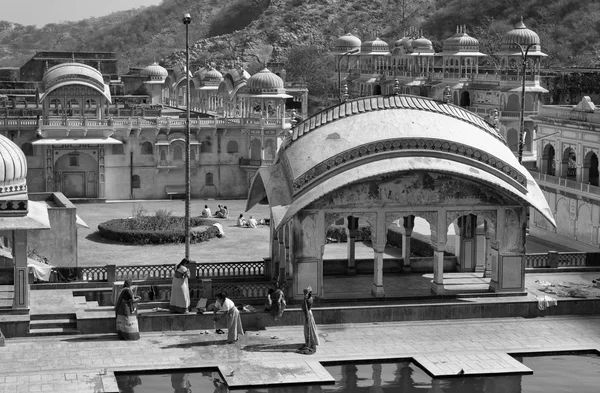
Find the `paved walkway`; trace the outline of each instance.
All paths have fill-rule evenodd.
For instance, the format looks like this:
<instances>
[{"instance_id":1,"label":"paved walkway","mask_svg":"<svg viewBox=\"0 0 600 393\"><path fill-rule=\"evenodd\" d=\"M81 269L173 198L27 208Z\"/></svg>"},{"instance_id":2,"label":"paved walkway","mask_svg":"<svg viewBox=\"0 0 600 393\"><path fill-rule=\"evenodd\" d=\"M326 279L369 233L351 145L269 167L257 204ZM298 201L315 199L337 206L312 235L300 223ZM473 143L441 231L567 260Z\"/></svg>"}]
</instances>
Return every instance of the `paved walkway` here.
<instances>
[{"instance_id":1,"label":"paved walkway","mask_svg":"<svg viewBox=\"0 0 600 393\"><path fill-rule=\"evenodd\" d=\"M588 350L600 351L600 317L546 317L534 319L499 319L342 325L322 325L318 327L321 344L316 354L311 356L296 354L295 350L303 343L302 326L281 327L249 332L235 344L225 345L223 336L212 333L202 334L198 331L159 333L143 333L140 341L130 342L120 341L113 335L7 339L5 347L0 350L0 392L72 392L87 393L118 392L113 372L183 368L218 367L229 386L238 386L325 381L332 379L319 362L327 361L372 360L412 358L434 376L455 375L462 372L466 375L525 372L531 371L509 356L510 353Z\"/></svg>"}]
</instances>

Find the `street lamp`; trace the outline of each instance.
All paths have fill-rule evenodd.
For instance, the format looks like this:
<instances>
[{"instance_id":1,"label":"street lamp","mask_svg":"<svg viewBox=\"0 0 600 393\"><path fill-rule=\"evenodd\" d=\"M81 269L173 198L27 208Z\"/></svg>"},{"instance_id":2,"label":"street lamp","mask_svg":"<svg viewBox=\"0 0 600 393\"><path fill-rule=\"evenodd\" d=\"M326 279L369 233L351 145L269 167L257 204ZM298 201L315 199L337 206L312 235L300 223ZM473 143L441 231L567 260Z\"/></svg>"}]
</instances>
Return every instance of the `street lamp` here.
<instances>
[{"instance_id":1,"label":"street lamp","mask_svg":"<svg viewBox=\"0 0 600 393\"><path fill-rule=\"evenodd\" d=\"M355 48L351 50L346 52L340 56L339 60L338 61L338 95L339 101L341 104L342 100L342 96L341 75L341 61L345 56L357 53L361 50L359 48Z\"/></svg>"},{"instance_id":2,"label":"street lamp","mask_svg":"<svg viewBox=\"0 0 600 393\"><path fill-rule=\"evenodd\" d=\"M183 17L182 21L185 26L186 32L186 101L186 122L185 145L186 152L185 155L185 257L189 259L190 253L190 203L191 195L190 172L190 89L189 66L189 25L191 22L191 16L187 12Z\"/></svg>"},{"instance_id":3,"label":"street lamp","mask_svg":"<svg viewBox=\"0 0 600 393\"><path fill-rule=\"evenodd\" d=\"M518 145L518 161L521 165L522 161L524 140L524 113L525 93L527 57L530 48L536 45L540 45L536 41L527 45L524 50L523 46L518 43L514 43L519 47L521 53L522 61L522 84L521 97L520 120L519 138Z\"/></svg>"}]
</instances>

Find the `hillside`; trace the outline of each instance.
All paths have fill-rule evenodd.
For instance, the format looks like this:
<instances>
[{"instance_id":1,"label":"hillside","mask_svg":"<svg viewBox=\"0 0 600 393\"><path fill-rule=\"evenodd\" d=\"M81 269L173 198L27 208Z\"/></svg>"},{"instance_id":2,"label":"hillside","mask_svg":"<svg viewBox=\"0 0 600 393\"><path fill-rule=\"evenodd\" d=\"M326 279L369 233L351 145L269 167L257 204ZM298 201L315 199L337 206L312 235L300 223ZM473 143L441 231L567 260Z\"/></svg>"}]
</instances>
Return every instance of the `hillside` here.
<instances>
[{"instance_id":1,"label":"hillside","mask_svg":"<svg viewBox=\"0 0 600 393\"><path fill-rule=\"evenodd\" d=\"M595 1L565 0L550 2L543 0L512 0L485 2L478 0L229 0L165 0L159 5L114 13L104 17L49 25L39 28L0 21L0 66L19 66L37 50L84 51L113 51L118 53L123 68L147 65L155 59L166 65L172 65L184 58L185 30L180 18L188 11L193 19L190 26L191 60L198 64L209 62L228 64L237 59L246 62L253 71L269 60L285 61L292 48L311 46L323 53L333 45L337 37L347 32L352 32L364 40L376 35L390 43L403 36L403 31L412 26L420 27L433 42L436 50L441 50L442 41L455 33L456 25L466 25L470 34L479 39L484 52L489 53L497 49L502 36L522 15L526 24L540 35L543 49L549 56L548 65L577 66L600 66L600 9Z\"/></svg>"}]
</instances>

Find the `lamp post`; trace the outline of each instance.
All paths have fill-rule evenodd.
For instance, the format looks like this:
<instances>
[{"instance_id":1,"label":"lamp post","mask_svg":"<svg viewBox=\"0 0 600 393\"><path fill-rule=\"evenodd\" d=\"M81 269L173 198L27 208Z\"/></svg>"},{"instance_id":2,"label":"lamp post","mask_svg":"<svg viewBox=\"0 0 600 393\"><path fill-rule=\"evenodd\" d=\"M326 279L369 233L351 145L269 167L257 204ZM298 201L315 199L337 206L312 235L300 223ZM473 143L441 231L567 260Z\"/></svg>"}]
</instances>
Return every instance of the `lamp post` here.
<instances>
[{"instance_id":1,"label":"lamp post","mask_svg":"<svg viewBox=\"0 0 600 393\"><path fill-rule=\"evenodd\" d=\"M528 53L530 48L539 44L536 42L528 44L524 49L522 45L515 43L520 50L522 59L522 84L521 97L520 120L519 138L518 145L518 161L521 165L522 161L524 140L524 111L525 95L526 73L526 69L527 65L526 62Z\"/></svg>"},{"instance_id":2,"label":"lamp post","mask_svg":"<svg viewBox=\"0 0 600 393\"><path fill-rule=\"evenodd\" d=\"M359 48L355 48L351 50L346 52L340 56L339 60L338 61L338 95L339 101L341 104L342 100L342 96L341 75L341 61L345 56L357 53L361 50Z\"/></svg>"},{"instance_id":3,"label":"lamp post","mask_svg":"<svg viewBox=\"0 0 600 393\"><path fill-rule=\"evenodd\" d=\"M190 203L191 195L190 172L190 89L189 66L189 25L191 22L191 16L187 12L183 17L182 21L185 26L186 32L186 101L186 122L185 145L186 152L185 155L185 257L189 259L190 253Z\"/></svg>"}]
</instances>

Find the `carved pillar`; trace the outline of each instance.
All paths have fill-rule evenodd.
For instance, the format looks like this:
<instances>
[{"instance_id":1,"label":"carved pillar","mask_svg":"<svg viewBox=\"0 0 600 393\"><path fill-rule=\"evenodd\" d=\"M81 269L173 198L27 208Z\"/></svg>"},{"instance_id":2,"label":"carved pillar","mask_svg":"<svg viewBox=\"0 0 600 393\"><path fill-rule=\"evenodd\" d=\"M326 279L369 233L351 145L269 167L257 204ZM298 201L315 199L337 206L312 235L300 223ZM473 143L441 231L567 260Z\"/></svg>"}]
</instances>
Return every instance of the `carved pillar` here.
<instances>
[{"instance_id":1,"label":"carved pillar","mask_svg":"<svg viewBox=\"0 0 600 393\"><path fill-rule=\"evenodd\" d=\"M323 278L322 259L325 237L324 211L308 212L300 211L293 220L291 231L293 239L293 260L295 267L293 288L294 286L294 298L299 299L303 297L303 289L308 286L312 287L314 296L323 296Z\"/></svg>"},{"instance_id":2,"label":"carved pillar","mask_svg":"<svg viewBox=\"0 0 600 393\"><path fill-rule=\"evenodd\" d=\"M14 290L13 309L29 310L30 290L28 278L27 257L27 230L14 230L12 233L12 254L14 266Z\"/></svg>"},{"instance_id":3,"label":"carved pillar","mask_svg":"<svg viewBox=\"0 0 600 393\"><path fill-rule=\"evenodd\" d=\"M376 297L384 297L383 274L383 255L387 241L385 214L378 211L375 223L371 222L371 237L374 253L374 279L371 294Z\"/></svg>"},{"instance_id":4,"label":"carved pillar","mask_svg":"<svg viewBox=\"0 0 600 393\"><path fill-rule=\"evenodd\" d=\"M347 275L356 275L355 252L355 241L357 233L359 217L348 216L347 220L348 234L347 250L348 256L348 262Z\"/></svg>"},{"instance_id":5,"label":"carved pillar","mask_svg":"<svg viewBox=\"0 0 600 393\"><path fill-rule=\"evenodd\" d=\"M444 254L447 238L446 215L445 209L440 209L437 213L434 222L430 222L430 226L432 227L431 240L434 250L433 269L433 278L431 287L431 291L435 294L440 294L444 293L443 275L444 269Z\"/></svg>"},{"instance_id":6,"label":"carved pillar","mask_svg":"<svg viewBox=\"0 0 600 393\"><path fill-rule=\"evenodd\" d=\"M270 253L269 253L271 260L271 268L268 273L270 278L278 279L279 265L280 261L279 244L280 244L278 238L279 233L275 228L274 224L270 225ZM273 223L273 219L272 214L269 222Z\"/></svg>"},{"instance_id":7,"label":"carved pillar","mask_svg":"<svg viewBox=\"0 0 600 393\"><path fill-rule=\"evenodd\" d=\"M520 292L524 291L525 266L525 238L527 221L526 207L518 207L516 208L499 208L496 229L496 238L498 241L498 257L493 260L490 289L495 292Z\"/></svg>"},{"instance_id":8,"label":"carved pillar","mask_svg":"<svg viewBox=\"0 0 600 393\"><path fill-rule=\"evenodd\" d=\"M485 221L482 220L481 224L477 225L475 233L475 268L475 272L485 272L486 256L486 250L485 227Z\"/></svg>"},{"instance_id":9,"label":"carved pillar","mask_svg":"<svg viewBox=\"0 0 600 393\"><path fill-rule=\"evenodd\" d=\"M468 215L462 216L458 219L460 230L460 250L461 250L459 258L460 267L460 271L465 272L471 272L475 270L475 234L477 222L477 216L469 213Z\"/></svg>"},{"instance_id":10,"label":"carved pillar","mask_svg":"<svg viewBox=\"0 0 600 393\"><path fill-rule=\"evenodd\" d=\"M287 248L289 243L286 239L286 235L285 226L278 230L278 254L279 252L278 261L279 261L278 266L279 266L278 275L279 280L285 280L287 275L286 273L287 269L287 262L286 257L287 253L286 246Z\"/></svg>"},{"instance_id":11,"label":"carved pillar","mask_svg":"<svg viewBox=\"0 0 600 393\"><path fill-rule=\"evenodd\" d=\"M484 277L487 278L491 277L492 261L492 249L491 245L492 241L492 233L491 235L492 230L489 225L487 221L484 221L484 227L485 249L485 260Z\"/></svg>"},{"instance_id":12,"label":"carved pillar","mask_svg":"<svg viewBox=\"0 0 600 393\"><path fill-rule=\"evenodd\" d=\"M403 265L403 272L411 272L411 263L410 259L411 253L411 240L412 232L414 228L414 223L415 215L411 215L403 217L404 235L402 235L402 243Z\"/></svg>"}]
</instances>

